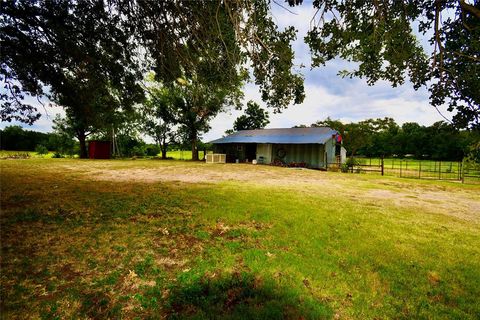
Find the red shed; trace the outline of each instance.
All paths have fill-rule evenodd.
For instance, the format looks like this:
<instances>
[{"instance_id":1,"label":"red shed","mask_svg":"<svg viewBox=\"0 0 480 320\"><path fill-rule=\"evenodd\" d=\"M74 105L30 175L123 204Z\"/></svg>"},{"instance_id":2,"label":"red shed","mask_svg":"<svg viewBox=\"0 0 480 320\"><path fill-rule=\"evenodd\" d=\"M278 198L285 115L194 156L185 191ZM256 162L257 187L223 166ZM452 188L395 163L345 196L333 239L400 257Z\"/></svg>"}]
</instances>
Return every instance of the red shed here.
<instances>
[{"instance_id":1,"label":"red shed","mask_svg":"<svg viewBox=\"0 0 480 320\"><path fill-rule=\"evenodd\" d=\"M96 140L94 141L90 141L89 144L89 158L92 159L110 159L111 152L110 150L111 142L109 141L100 141Z\"/></svg>"}]
</instances>

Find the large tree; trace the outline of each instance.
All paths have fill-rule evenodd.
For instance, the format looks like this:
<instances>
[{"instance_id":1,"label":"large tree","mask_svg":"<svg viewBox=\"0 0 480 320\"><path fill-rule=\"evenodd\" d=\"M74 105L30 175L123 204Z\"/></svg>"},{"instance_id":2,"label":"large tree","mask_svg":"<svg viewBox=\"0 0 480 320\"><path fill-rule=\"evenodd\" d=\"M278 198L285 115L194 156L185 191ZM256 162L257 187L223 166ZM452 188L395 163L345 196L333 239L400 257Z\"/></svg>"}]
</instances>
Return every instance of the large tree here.
<instances>
[{"instance_id":1,"label":"large tree","mask_svg":"<svg viewBox=\"0 0 480 320\"><path fill-rule=\"evenodd\" d=\"M196 78L202 82L201 75L218 84L224 83L242 85L237 79L245 80L248 75L248 66L255 77L255 83L259 85L263 99L268 106L278 111L288 106L290 102L301 103L304 98L303 77L293 71L294 53L290 44L296 37L294 26L279 31L272 15L269 1L245 1L241 0L227 1L136 1L124 0L119 7L132 23L132 28L145 48L158 80L164 83L173 83L180 77L192 79ZM196 76L190 75L192 70Z\"/></svg>"},{"instance_id":2,"label":"large tree","mask_svg":"<svg viewBox=\"0 0 480 320\"><path fill-rule=\"evenodd\" d=\"M166 87L157 82L153 81L153 73L148 78L148 87L146 85L147 97L141 109L141 125L145 133L154 139L155 143L159 146L162 154L162 159L166 159L169 144L175 140L175 134L174 127L179 120L179 111L184 104L184 100L179 91L172 87Z\"/></svg>"},{"instance_id":3,"label":"large tree","mask_svg":"<svg viewBox=\"0 0 480 320\"><path fill-rule=\"evenodd\" d=\"M188 80L178 87L184 102L178 105L178 122L180 127L180 131L190 142L192 153L192 160L198 160L198 155L197 144L202 133L210 129L209 123L218 113L223 111L232 106L240 106L240 100L242 93L239 88L234 84L230 86L214 85L200 82L197 80Z\"/></svg>"},{"instance_id":4,"label":"large tree","mask_svg":"<svg viewBox=\"0 0 480 320\"><path fill-rule=\"evenodd\" d=\"M292 70L294 54L290 44L296 37L296 30L292 27L279 31L270 13L270 4L265 1L248 2L240 1L143 1L117 0L105 2L100 0L80 1L67 0L60 3L39 0L8 2L3 11L0 27L3 50L2 71L3 80L13 89L1 98L10 104L4 104L3 114L6 120L14 119L32 122L38 117L35 107L20 103L22 94L27 93L40 97L44 92L42 85L51 86L52 79L57 79L58 68L66 67L64 61L58 61L58 57L69 62L80 60L73 53L89 56L93 51L80 47L86 39L80 37L100 39L98 50L107 53L99 59L91 57L92 61L100 62L95 67L102 71L121 71L128 74L133 70L152 68L155 72L157 79L166 84L175 82L178 77L190 77L189 72L203 67L204 75L215 74L216 82L236 82L239 87L243 84L236 79L245 80L248 76L247 67L251 67L256 82L261 88L262 96L269 106L279 111L287 106L290 102L301 103L304 97L303 78ZM30 118L25 116L22 108L28 108L33 113ZM143 56L144 60L135 65L132 63L135 57ZM119 47L123 48L123 52L115 52ZM16 55L18 48L23 55Z\"/></svg>"},{"instance_id":5,"label":"large tree","mask_svg":"<svg viewBox=\"0 0 480 320\"><path fill-rule=\"evenodd\" d=\"M303 78L293 71L293 51L290 45L297 33L292 26L282 31L277 29L270 12L270 4L265 1L148 1L115 0L111 1L94 0L80 1L66 0L61 2L16 0L2 3L2 15L0 21L0 38L2 49L0 74L7 90L2 96L2 121L20 120L30 124L39 118L37 107L26 103L25 95L40 97L44 95L68 109L69 119L77 122L83 155L85 155L83 137L87 127L108 122L105 118L119 107L128 109L139 97L136 81L140 72L149 68L154 69L157 79L167 86L173 86L178 78L188 79L198 89L190 92L191 104L198 99L198 92L214 91L219 102L218 111L225 97L237 92L249 75L248 66L262 92L262 96L268 106L279 112L291 102L300 103L304 99ZM211 109L197 112L200 118L212 117L216 113ZM102 119L98 123L91 119Z\"/></svg>"},{"instance_id":6,"label":"large tree","mask_svg":"<svg viewBox=\"0 0 480 320\"><path fill-rule=\"evenodd\" d=\"M476 0L469 3L464 0L432 0L410 1L380 0L361 1L357 0L315 0L312 5L318 10L313 19L313 26L305 39L311 49L313 66L320 66L337 57L356 62L358 67L354 70L340 72L345 76L366 78L369 85L381 80L386 80L397 86L409 78L415 89L426 84L430 86L431 103L435 108L447 103L448 111L456 111L453 121L459 127L480 127L480 29L480 2ZM417 22L420 33L432 32L431 42L434 51L429 58L415 36L413 26ZM293 6L298 1L289 1Z\"/></svg>"},{"instance_id":7,"label":"large tree","mask_svg":"<svg viewBox=\"0 0 480 320\"><path fill-rule=\"evenodd\" d=\"M261 108L260 105L253 101L248 101L247 106L245 110L245 114L238 117L235 121L232 128L236 131L242 130L261 129L265 128L269 123L269 117L268 112Z\"/></svg>"},{"instance_id":8,"label":"large tree","mask_svg":"<svg viewBox=\"0 0 480 320\"><path fill-rule=\"evenodd\" d=\"M135 59L135 49L124 25L122 17L115 8L101 1L6 1L2 3L2 14L0 22L0 31L2 51L0 63L0 73L5 86L9 89L7 94L2 95L2 120L10 121L14 119L31 123L38 118L38 110L21 99L25 92L38 97L45 95L54 102L66 108L68 120L75 129L75 135L80 143L80 157L86 157L86 137L88 133L111 121L115 111L121 108L126 110L142 97L142 92L136 82L139 76Z\"/></svg>"},{"instance_id":9,"label":"large tree","mask_svg":"<svg viewBox=\"0 0 480 320\"><path fill-rule=\"evenodd\" d=\"M295 38L295 29L291 27L279 32L269 12L268 2L220 1L138 1L125 8L125 14L131 16L136 31L151 57L156 79L166 86L174 87L181 91L185 103L179 105L178 116L180 131L190 142L193 160L198 160L197 143L201 134L209 129L209 121L220 112L231 106L238 107L241 95L241 89L250 74L246 67L250 66L256 82L260 87L264 101L276 111L283 110L292 100L295 104L302 102L304 97L303 78L293 72L293 51L290 44Z\"/></svg>"}]
</instances>

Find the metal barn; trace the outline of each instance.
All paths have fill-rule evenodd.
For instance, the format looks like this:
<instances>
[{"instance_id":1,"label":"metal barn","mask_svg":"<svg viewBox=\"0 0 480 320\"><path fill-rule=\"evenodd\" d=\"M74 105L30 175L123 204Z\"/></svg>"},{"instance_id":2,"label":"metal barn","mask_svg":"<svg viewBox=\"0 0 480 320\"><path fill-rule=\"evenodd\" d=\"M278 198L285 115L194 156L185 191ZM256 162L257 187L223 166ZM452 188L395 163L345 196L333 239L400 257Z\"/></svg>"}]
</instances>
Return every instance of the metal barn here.
<instances>
[{"instance_id":1,"label":"metal barn","mask_svg":"<svg viewBox=\"0 0 480 320\"><path fill-rule=\"evenodd\" d=\"M214 145L214 153L226 154L226 162L250 162L255 159L258 163L268 164L276 161L280 161L286 164L295 163L305 163L311 168L326 168L327 164L342 163L345 161L346 155L345 149L341 146L341 137L337 131L327 127L315 127L311 128L293 128L271 129L245 130L236 132L223 138L209 142Z\"/></svg>"}]
</instances>

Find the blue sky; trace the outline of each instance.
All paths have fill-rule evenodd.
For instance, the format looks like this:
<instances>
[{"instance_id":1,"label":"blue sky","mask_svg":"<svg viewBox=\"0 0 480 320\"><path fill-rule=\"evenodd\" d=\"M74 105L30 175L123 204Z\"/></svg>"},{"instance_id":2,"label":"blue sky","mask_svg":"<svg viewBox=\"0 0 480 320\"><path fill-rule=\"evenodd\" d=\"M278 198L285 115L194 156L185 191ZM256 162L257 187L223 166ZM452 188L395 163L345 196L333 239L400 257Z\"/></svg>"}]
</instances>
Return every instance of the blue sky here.
<instances>
[{"instance_id":1,"label":"blue sky","mask_svg":"<svg viewBox=\"0 0 480 320\"><path fill-rule=\"evenodd\" d=\"M297 39L293 45L295 52L295 65L306 65L301 71L305 78L305 101L300 105L292 105L286 110L280 114L270 113L270 123L267 128L291 127L300 124L309 124L329 117L347 122L363 120L369 118L376 118L391 117L401 124L405 122L417 122L424 125L428 125L443 119L436 109L429 105L428 90L424 87L415 92L410 82L393 89L389 83L381 81L369 87L364 79L350 79L337 76L338 71L352 66L345 61L337 60L331 61L324 67L310 69L310 53L307 45L303 43L303 39L310 26L310 21L315 12L310 3L304 3L304 5L290 9L297 14L295 15L272 3L272 13L276 22L281 29L288 25L294 25L298 30ZM212 130L202 136L204 141L212 140L222 136L225 130L232 128L234 120L242 113L238 111L230 110L217 116L211 123ZM27 128L45 132L51 131L52 120L57 113L64 114L61 107L46 107L47 113L40 107L42 118L32 126L22 125ZM254 84L250 83L244 87L245 101L253 100L263 106L258 89ZM425 37L420 37L421 42L427 49L428 43ZM444 108L441 113L447 117L451 116ZM0 127L13 124L1 122Z\"/></svg>"}]
</instances>

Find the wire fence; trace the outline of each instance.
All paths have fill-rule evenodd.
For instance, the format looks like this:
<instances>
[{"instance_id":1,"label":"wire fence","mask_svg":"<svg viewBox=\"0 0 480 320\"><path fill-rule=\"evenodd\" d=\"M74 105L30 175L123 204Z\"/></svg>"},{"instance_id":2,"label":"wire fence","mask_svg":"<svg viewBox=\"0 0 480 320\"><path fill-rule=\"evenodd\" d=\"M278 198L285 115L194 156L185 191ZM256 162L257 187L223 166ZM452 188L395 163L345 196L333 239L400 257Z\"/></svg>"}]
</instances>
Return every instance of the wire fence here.
<instances>
[{"instance_id":1,"label":"wire fence","mask_svg":"<svg viewBox=\"0 0 480 320\"><path fill-rule=\"evenodd\" d=\"M424 160L383 158L366 158L357 157L353 158L349 158L346 164L341 165L335 164L329 164L329 168L338 168L345 172L358 173L375 173L383 175L400 177L405 178L412 178L438 180L448 180L459 181L467 183L480 183L480 165L463 161L444 161Z\"/></svg>"}]
</instances>

